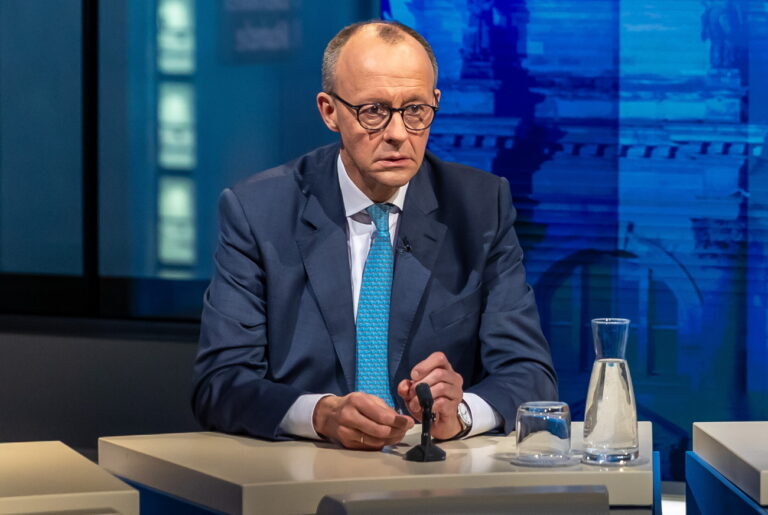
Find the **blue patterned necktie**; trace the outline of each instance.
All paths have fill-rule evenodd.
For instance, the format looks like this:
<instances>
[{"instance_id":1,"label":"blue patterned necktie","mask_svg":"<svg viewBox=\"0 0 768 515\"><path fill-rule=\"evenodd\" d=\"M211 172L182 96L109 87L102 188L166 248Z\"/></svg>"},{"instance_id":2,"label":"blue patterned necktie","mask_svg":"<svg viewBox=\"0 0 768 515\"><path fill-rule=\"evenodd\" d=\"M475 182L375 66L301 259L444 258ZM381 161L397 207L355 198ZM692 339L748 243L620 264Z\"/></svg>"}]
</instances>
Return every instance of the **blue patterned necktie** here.
<instances>
[{"instance_id":1,"label":"blue patterned necktie","mask_svg":"<svg viewBox=\"0 0 768 515\"><path fill-rule=\"evenodd\" d=\"M357 359L356 390L381 397L389 406L395 408L389 387L388 366L388 332L391 289L394 259L389 230L389 212L392 206L388 204L374 204L366 209L376 227L364 269L359 298L356 322L357 344Z\"/></svg>"}]
</instances>

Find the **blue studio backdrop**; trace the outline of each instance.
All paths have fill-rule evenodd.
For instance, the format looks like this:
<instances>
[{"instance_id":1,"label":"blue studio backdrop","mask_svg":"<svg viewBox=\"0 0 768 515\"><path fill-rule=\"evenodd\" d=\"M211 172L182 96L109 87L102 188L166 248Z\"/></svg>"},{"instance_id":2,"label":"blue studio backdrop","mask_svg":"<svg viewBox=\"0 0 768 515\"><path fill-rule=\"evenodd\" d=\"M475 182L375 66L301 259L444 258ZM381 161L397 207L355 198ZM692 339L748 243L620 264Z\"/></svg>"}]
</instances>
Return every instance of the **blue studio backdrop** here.
<instances>
[{"instance_id":1,"label":"blue studio backdrop","mask_svg":"<svg viewBox=\"0 0 768 515\"><path fill-rule=\"evenodd\" d=\"M654 422L654 447L662 452L664 479L681 479L692 421L768 418L768 352L766 316L766 239L768 188L768 2L739 0L391 0L382 3L383 16L410 24L433 44L440 66L441 111L432 131L431 149L444 158L471 164L509 178L518 212L517 228L560 380L562 398L570 404L577 419L582 416L593 355L590 319L612 315L632 319L627 355L633 377L640 418Z\"/></svg>"}]
</instances>

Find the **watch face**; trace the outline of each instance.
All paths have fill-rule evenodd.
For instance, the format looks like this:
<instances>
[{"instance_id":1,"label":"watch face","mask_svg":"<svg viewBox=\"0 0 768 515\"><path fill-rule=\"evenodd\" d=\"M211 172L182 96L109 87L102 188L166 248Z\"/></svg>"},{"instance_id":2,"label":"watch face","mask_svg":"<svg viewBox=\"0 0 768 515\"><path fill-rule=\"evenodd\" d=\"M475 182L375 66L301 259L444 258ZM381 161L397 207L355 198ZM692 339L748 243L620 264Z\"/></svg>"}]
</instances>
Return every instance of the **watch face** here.
<instances>
[{"instance_id":1,"label":"watch face","mask_svg":"<svg viewBox=\"0 0 768 515\"><path fill-rule=\"evenodd\" d=\"M458 415L461 421L464 425L469 426L472 424L472 418L468 408L464 402L461 402L458 407Z\"/></svg>"}]
</instances>

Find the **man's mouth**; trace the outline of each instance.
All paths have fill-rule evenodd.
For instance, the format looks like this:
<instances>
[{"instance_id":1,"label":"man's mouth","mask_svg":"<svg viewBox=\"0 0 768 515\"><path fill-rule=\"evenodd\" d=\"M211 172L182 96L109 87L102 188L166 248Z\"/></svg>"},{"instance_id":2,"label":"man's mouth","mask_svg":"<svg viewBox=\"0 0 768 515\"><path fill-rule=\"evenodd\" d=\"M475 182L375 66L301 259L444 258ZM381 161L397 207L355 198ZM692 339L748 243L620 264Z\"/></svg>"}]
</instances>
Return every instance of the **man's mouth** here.
<instances>
[{"instance_id":1,"label":"man's mouth","mask_svg":"<svg viewBox=\"0 0 768 515\"><path fill-rule=\"evenodd\" d=\"M405 165L411 160L405 156L401 155L389 155L382 158L381 157L378 161L380 164L386 167L399 167Z\"/></svg>"}]
</instances>

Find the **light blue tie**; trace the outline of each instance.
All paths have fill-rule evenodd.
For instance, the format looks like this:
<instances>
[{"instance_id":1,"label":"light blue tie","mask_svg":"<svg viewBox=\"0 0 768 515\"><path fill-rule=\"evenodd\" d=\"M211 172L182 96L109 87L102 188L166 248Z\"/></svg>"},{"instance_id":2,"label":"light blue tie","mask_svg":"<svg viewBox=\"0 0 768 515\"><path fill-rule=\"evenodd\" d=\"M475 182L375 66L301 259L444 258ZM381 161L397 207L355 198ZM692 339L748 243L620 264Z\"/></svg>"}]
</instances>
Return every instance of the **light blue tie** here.
<instances>
[{"instance_id":1,"label":"light blue tie","mask_svg":"<svg viewBox=\"0 0 768 515\"><path fill-rule=\"evenodd\" d=\"M389 406L394 408L394 402L390 393L388 371L388 331L391 289L394 259L389 230L389 218L390 204L374 204L366 209L376 227L364 269L359 298L356 322L357 342L357 359L356 390L381 397Z\"/></svg>"}]
</instances>

